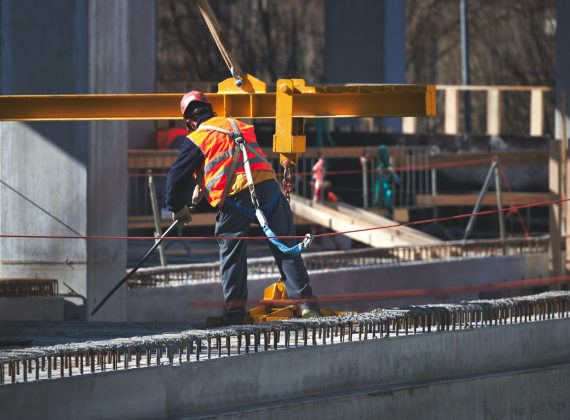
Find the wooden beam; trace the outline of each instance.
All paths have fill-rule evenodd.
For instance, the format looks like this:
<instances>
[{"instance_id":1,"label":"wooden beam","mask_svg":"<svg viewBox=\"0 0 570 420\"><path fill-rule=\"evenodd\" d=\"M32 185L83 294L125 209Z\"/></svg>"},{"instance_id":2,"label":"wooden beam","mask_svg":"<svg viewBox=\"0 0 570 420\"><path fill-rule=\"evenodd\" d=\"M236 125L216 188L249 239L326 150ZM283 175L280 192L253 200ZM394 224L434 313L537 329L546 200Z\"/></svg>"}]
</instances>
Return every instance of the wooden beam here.
<instances>
[{"instance_id":1,"label":"wooden beam","mask_svg":"<svg viewBox=\"0 0 570 420\"><path fill-rule=\"evenodd\" d=\"M500 134L501 130L501 92L497 89L490 89L487 93L487 134L492 136Z\"/></svg>"},{"instance_id":2,"label":"wooden beam","mask_svg":"<svg viewBox=\"0 0 570 420\"><path fill-rule=\"evenodd\" d=\"M536 150L499 151L491 152L479 152L473 153L447 154L428 156L428 165L467 161L474 160L481 160L487 158L489 159L489 165L492 158L497 157L502 165L547 165L549 153L548 150L540 149Z\"/></svg>"},{"instance_id":3,"label":"wooden beam","mask_svg":"<svg viewBox=\"0 0 570 420\"><path fill-rule=\"evenodd\" d=\"M445 90L445 117L444 124L445 128L444 130L445 134L452 135L456 135L459 131L460 119L460 97L461 91L455 88L449 88Z\"/></svg>"},{"instance_id":4,"label":"wooden beam","mask_svg":"<svg viewBox=\"0 0 570 420\"><path fill-rule=\"evenodd\" d=\"M548 150L533 150L503 151L434 155L426 156L426 165L433 165L474 160L482 160L488 158L490 162L493 157L497 156L502 164L507 165L546 165L548 161ZM170 168L178 153L176 150L132 149L128 151L128 169ZM378 156L378 148L360 147L330 147L332 148L309 149L303 154L303 158L314 158L320 155L326 158L353 158L357 159L364 155L373 156ZM396 167L406 164L400 157L404 157L404 147L388 147L390 155L394 160L392 164ZM278 158L279 154L268 148L263 148L269 158Z\"/></svg>"},{"instance_id":5,"label":"wooden beam","mask_svg":"<svg viewBox=\"0 0 570 420\"><path fill-rule=\"evenodd\" d=\"M290 203L294 214L298 214L314 223L338 232L394 225L394 221L346 204L326 205L319 204L293 194ZM345 236L374 247L389 247L401 245L421 244L440 243L440 240L432 236L408 227L395 228L374 230L350 233Z\"/></svg>"},{"instance_id":6,"label":"wooden beam","mask_svg":"<svg viewBox=\"0 0 570 420\"><path fill-rule=\"evenodd\" d=\"M414 134L416 133L417 125L417 118L415 117L403 117L402 126L402 130L404 134Z\"/></svg>"},{"instance_id":7,"label":"wooden beam","mask_svg":"<svg viewBox=\"0 0 570 420\"><path fill-rule=\"evenodd\" d=\"M531 91L530 118L530 136L542 136L544 133L544 90L535 89Z\"/></svg>"},{"instance_id":8,"label":"wooden beam","mask_svg":"<svg viewBox=\"0 0 570 420\"><path fill-rule=\"evenodd\" d=\"M477 192L470 194L449 194L427 195L416 195L416 206L432 207L455 206L473 206L478 196ZM544 193L524 193L516 192L512 193L504 192L502 198L503 206L508 206L519 205L550 200L550 194L546 192ZM497 202L496 194L494 192L485 194L482 203L483 206L496 206Z\"/></svg>"}]
</instances>

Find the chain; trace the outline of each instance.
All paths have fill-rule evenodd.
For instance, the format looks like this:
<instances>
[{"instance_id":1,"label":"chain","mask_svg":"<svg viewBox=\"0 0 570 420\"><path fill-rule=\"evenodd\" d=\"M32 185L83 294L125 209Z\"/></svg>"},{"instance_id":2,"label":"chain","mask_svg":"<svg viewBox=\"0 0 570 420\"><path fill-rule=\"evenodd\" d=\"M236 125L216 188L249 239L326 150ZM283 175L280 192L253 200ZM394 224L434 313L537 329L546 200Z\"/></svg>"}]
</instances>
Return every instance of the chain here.
<instances>
[{"instance_id":1,"label":"chain","mask_svg":"<svg viewBox=\"0 0 570 420\"><path fill-rule=\"evenodd\" d=\"M293 181L293 177L290 165L285 164L284 167L282 186L282 189L286 198L289 203L290 201L290 194L294 187ZM285 162L288 163L288 161Z\"/></svg>"}]
</instances>

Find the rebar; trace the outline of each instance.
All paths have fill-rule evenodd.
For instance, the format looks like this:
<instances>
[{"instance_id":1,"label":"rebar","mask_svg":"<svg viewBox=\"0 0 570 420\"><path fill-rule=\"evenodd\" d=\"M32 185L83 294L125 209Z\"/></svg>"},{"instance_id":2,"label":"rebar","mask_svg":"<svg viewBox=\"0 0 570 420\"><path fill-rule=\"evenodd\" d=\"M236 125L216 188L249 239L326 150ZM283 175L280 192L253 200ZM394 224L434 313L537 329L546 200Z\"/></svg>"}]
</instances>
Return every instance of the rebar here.
<instances>
[{"instance_id":1,"label":"rebar","mask_svg":"<svg viewBox=\"0 0 570 420\"><path fill-rule=\"evenodd\" d=\"M281 322L227 327L209 330L191 330L173 333L66 344L0 351L0 385L68 377L90 373L105 372L109 364L111 370L143 368L151 366L154 358L156 365L178 365L203 359L204 349L208 360L251 352L270 351L293 348L291 338L294 333L294 346L319 346L354 341L381 340L402 335L466 330L495 325L506 325L530 322L541 322L568 317L570 308L570 291L553 291L534 295L512 298L464 301L454 304L413 305L394 309L378 309L361 314L350 313L335 317L303 319L291 319ZM146 364L140 364L142 355L146 355ZM226 355L221 348L225 337ZM134 356L136 365L128 364ZM167 361L163 361L163 352L166 356ZM85 365L91 369L84 370Z\"/></svg>"}]
</instances>

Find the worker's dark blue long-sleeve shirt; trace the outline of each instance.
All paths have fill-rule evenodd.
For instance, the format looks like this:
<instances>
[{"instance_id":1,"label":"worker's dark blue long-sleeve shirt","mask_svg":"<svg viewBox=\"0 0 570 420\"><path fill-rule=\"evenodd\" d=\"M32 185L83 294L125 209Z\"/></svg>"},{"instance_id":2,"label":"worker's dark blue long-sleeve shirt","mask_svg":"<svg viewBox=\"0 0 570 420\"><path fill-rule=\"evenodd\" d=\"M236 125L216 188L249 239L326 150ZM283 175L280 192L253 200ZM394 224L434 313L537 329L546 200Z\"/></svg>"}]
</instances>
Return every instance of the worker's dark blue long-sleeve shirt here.
<instances>
[{"instance_id":1,"label":"worker's dark blue long-sleeve shirt","mask_svg":"<svg viewBox=\"0 0 570 420\"><path fill-rule=\"evenodd\" d=\"M204 161L204 154L191 140L185 140L179 151L178 156L168 172L166 180L166 184L165 203L168 210L172 212L176 212L182 209L188 203L195 185L194 173L201 167Z\"/></svg>"},{"instance_id":2,"label":"worker's dark blue long-sleeve shirt","mask_svg":"<svg viewBox=\"0 0 570 420\"><path fill-rule=\"evenodd\" d=\"M192 193L196 184L194 174L203 164L205 156L199 147L189 140L185 140L179 150L179 154L170 169L167 175L166 182L165 203L168 210L172 212L176 212L182 209L186 204L190 203ZM216 115L214 112L206 112L197 119L196 124L196 129L201 124Z\"/></svg>"}]
</instances>

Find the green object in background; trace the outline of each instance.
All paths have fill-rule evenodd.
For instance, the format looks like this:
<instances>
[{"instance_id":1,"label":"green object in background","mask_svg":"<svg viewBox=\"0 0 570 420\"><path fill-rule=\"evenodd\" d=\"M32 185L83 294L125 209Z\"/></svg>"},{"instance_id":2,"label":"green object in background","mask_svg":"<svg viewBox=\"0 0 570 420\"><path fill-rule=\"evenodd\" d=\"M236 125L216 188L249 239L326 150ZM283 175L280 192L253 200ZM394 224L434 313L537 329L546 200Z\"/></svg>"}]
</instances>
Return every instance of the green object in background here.
<instances>
[{"instance_id":1,"label":"green object in background","mask_svg":"<svg viewBox=\"0 0 570 420\"><path fill-rule=\"evenodd\" d=\"M378 171L375 178L374 203L374 207L384 207L387 211L388 218L393 219L394 209L393 186L400 184L400 177L392 169L390 162L388 148L384 145L379 145L379 163L376 168Z\"/></svg>"},{"instance_id":2,"label":"green object in background","mask_svg":"<svg viewBox=\"0 0 570 420\"><path fill-rule=\"evenodd\" d=\"M326 118L318 118L316 122L317 126L317 147L321 148L325 146L325 141L329 146L336 147L334 140L330 132L328 121Z\"/></svg>"}]
</instances>

